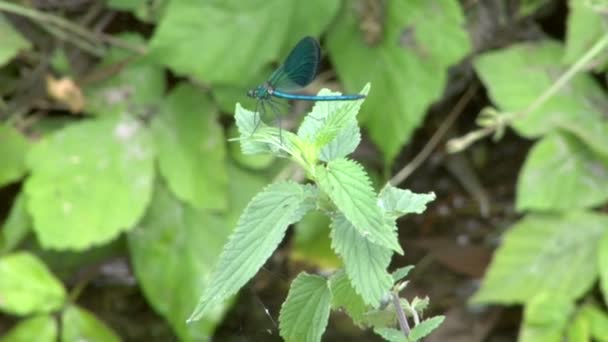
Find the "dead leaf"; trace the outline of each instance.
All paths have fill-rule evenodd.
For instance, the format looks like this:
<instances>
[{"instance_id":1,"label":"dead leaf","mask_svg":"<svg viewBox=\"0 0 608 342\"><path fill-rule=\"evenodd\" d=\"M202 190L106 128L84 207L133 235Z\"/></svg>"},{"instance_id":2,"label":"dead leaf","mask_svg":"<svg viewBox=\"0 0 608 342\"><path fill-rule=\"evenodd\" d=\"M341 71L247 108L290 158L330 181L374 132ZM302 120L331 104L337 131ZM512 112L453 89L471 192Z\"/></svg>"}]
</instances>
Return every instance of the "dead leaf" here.
<instances>
[{"instance_id":1,"label":"dead leaf","mask_svg":"<svg viewBox=\"0 0 608 342\"><path fill-rule=\"evenodd\" d=\"M51 75L47 75L46 81L47 91L51 98L67 106L72 113L80 113L83 109L85 105L85 98L79 86L69 77L65 77L58 79L55 78Z\"/></svg>"}]
</instances>

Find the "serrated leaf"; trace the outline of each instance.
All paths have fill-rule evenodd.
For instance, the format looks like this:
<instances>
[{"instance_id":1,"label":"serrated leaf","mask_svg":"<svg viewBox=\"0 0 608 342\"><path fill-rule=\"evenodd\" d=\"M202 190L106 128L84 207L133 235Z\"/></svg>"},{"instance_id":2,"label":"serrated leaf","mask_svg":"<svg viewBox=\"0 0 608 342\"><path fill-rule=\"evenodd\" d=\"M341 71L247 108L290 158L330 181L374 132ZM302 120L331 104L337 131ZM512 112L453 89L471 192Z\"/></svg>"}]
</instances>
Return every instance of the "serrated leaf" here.
<instances>
[{"instance_id":1,"label":"serrated leaf","mask_svg":"<svg viewBox=\"0 0 608 342\"><path fill-rule=\"evenodd\" d=\"M87 311L74 305L70 305L63 311L62 318L61 341L88 341L119 342L120 338L107 326L101 321L97 319L94 315Z\"/></svg>"},{"instance_id":2,"label":"serrated leaf","mask_svg":"<svg viewBox=\"0 0 608 342\"><path fill-rule=\"evenodd\" d=\"M444 320L446 316L436 316L431 318L424 320L414 327L413 327L408 336L408 341L417 341L427 336L439 326Z\"/></svg>"},{"instance_id":3,"label":"serrated leaf","mask_svg":"<svg viewBox=\"0 0 608 342\"><path fill-rule=\"evenodd\" d=\"M115 73L111 77L90 84L85 90L87 112L93 113L100 116L117 115L128 113L144 117L149 117L154 115L163 98L166 85L166 76L164 70L147 56L137 56L127 50L119 48L111 48L97 68L99 74ZM141 36L132 33L118 35L119 39L135 44L144 45L145 41Z\"/></svg>"},{"instance_id":4,"label":"serrated leaf","mask_svg":"<svg viewBox=\"0 0 608 342\"><path fill-rule=\"evenodd\" d=\"M398 243L396 235L391 227L385 223L382 213L376 202L376 196L367 175L361 166L354 161L342 158L328 162L326 166L320 165L316 168L316 177L321 190L325 192L340 211L363 238L368 240L372 243L392 249L402 254L402 250Z\"/></svg>"},{"instance_id":5,"label":"serrated leaf","mask_svg":"<svg viewBox=\"0 0 608 342\"><path fill-rule=\"evenodd\" d=\"M556 133L545 135L528 154L527 159L518 178L516 205L519 211L531 210L546 211L562 211L589 208L605 202L608 198L608 166L598 159L596 155L577 139L572 136Z\"/></svg>"},{"instance_id":6,"label":"serrated leaf","mask_svg":"<svg viewBox=\"0 0 608 342\"><path fill-rule=\"evenodd\" d=\"M6 19L4 15L0 14L0 66L2 66L16 56L18 52L22 50L29 49L31 46L30 42L23 37L19 32L15 30L8 20Z\"/></svg>"},{"instance_id":7,"label":"serrated leaf","mask_svg":"<svg viewBox=\"0 0 608 342\"><path fill-rule=\"evenodd\" d=\"M212 269L231 230L223 218L206 211L195 209L181 202L172 195L163 183L157 184L152 201L146 214L139 223L128 235L129 250L135 273L149 303L168 320L182 341L201 341L210 337L214 329L221 320L226 309L226 305L217 308L203 319L189 325L183 324L192 310L192 299L200 296L204 287L208 284Z\"/></svg>"},{"instance_id":8,"label":"serrated leaf","mask_svg":"<svg viewBox=\"0 0 608 342\"><path fill-rule=\"evenodd\" d=\"M608 30L608 20L606 20L605 13L597 8L601 5L598 3L596 8L592 5L594 1L586 0L568 0L569 9L567 21L566 45L564 61L569 64L573 64L592 48L592 46L604 36ZM608 56L605 52L594 59L594 64L601 65L608 61ZM604 0L597 1L604 2L604 6L608 9L608 3Z\"/></svg>"},{"instance_id":9,"label":"serrated leaf","mask_svg":"<svg viewBox=\"0 0 608 342\"><path fill-rule=\"evenodd\" d=\"M210 284L205 290L197 306L188 321L192 322L204 316L206 312L236 293L259 269L273 252L282 240L289 225L301 219L314 205L316 198L316 190L311 187L288 182L272 184L253 198L241 216L236 228L225 245L211 277Z\"/></svg>"},{"instance_id":10,"label":"serrated leaf","mask_svg":"<svg viewBox=\"0 0 608 342\"><path fill-rule=\"evenodd\" d=\"M387 184L382 190L379 195L379 206L393 219L397 218L410 213L414 213L419 214L425 211L427 204L436 198L435 194L431 192L427 194L419 194L411 192L410 190L397 188Z\"/></svg>"},{"instance_id":11,"label":"serrated leaf","mask_svg":"<svg viewBox=\"0 0 608 342\"><path fill-rule=\"evenodd\" d=\"M550 293L542 292L535 296L526 304L524 312L524 320L519 335L518 341L527 342L545 341L549 342L553 341L558 342L562 341L562 336L570 315L574 308L573 300L566 296L554 295Z\"/></svg>"},{"instance_id":12,"label":"serrated leaf","mask_svg":"<svg viewBox=\"0 0 608 342\"><path fill-rule=\"evenodd\" d=\"M383 34L378 45L371 47L362 40L360 30L361 21L360 16L367 14L359 12L356 6L346 6L334 23L327 37L329 56L347 90L354 90L369 82L374 85L374 91L370 94L362 111L362 120L369 131L372 139L384 153L385 162L390 162L422 121L429 105L440 97L447 81L447 69L465 56L471 48L465 27L465 19L457 1L447 0L438 2L388 0L384 2L386 16L382 19Z\"/></svg>"},{"instance_id":13,"label":"serrated leaf","mask_svg":"<svg viewBox=\"0 0 608 342\"><path fill-rule=\"evenodd\" d=\"M317 149L321 149L320 160L327 161L343 157L353 152L360 142L360 132L356 118L363 101L362 99L357 101L322 101L316 102L311 112L305 118L298 130L298 136L305 140L313 143ZM326 89L322 89L318 94L321 95L339 95L342 93L336 92L332 92ZM368 83L360 93L368 95L370 87Z\"/></svg>"},{"instance_id":14,"label":"serrated leaf","mask_svg":"<svg viewBox=\"0 0 608 342\"><path fill-rule=\"evenodd\" d=\"M188 85L182 84L173 89L164 103L153 124L153 129L157 148L160 171L167 181L168 185L178 198L199 209L227 210L227 187L228 179L224 162L226 157L224 136L222 127L217 121L217 110L208 98L200 94L200 90Z\"/></svg>"},{"instance_id":15,"label":"serrated leaf","mask_svg":"<svg viewBox=\"0 0 608 342\"><path fill-rule=\"evenodd\" d=\"M414 267L414 265L407 265L409 266L402 267L396 270L392 273L392 277L395 284L396 283L404 279Z\"/></svg>"},{"instance_id":16,"label":"serrated leaf","mask_svg":"<svg viewBox=\"0 0 608 342\"><path fill-rule=\"evenodd\" d=\"M33 227L42 246L46 248L83 250L93 245L108 242L122 232L131 228L143 214L151 197L154 174L154 151L149 133L141 122L128 118L111 118L90 120L74 124L56 132L33 147L27 157L32 173L24 185L28 208L33 220Z\"/></svg>"},{"instance_id":17,"label":"serrated leaf","mask_svg":"<svg viewBox=\"0 0 608 342\"><path fill-rule=\"evenodd\" d=\"M29 144L25 137L19 132L13 128L0 123L0 154L2 157L2 163L0 163L0 187L18 180L25 174L26 170L25 157L29 148ZM2 18L0 14L0 26ZM0 46L0 52L2 49Z\"/></svg>"},{"instance_id":18,"label":"serrated leaf","mask_svg":"<svg viewBox=\"0 0 608 342\"><path fill-rule=\"evenodd\" d=\"M282 305L279 318L279 327L280 335L287 341L320 341L323 333L327 325L330 311L331 293L326 280L324 278L302 272L292 283L288 295L285 301Z\"/></svg>"},{"instance_id":19,"label":"serrated leaf","mask_svg":"<svg viewBox=\"0 0 608 342\"><path fill-rule=\"evenodd\" d=\"M37 257L25 252L20 252L0 257L0 310L17 315L28 315L34 313L50 312L58 309L63 305L66 298L66 294L62 284L54 277L43 263Z\"/></svg>"},{"instance_id":20,"label":"serrated leaf","mask_svg":"<svg viewBox=\"0 0 608 342\"><path fill-rule=\"evenodd\" d=\"M489 95L502 111L513 113L524 111L564 73L567 67L562 61L564 50L562 45L556 42L547 40L538 42L512 45L508 48L486 53L477 57L474 63L475 69L488 90ZM512 124L519 134L528 137L537 137L557 128L573 133L599 153L608 157L608 125L603 120L603 114L608 106L608 99L596 81L586 74L578 74L572 78L568 84L562 88L535 111L519 117Z\"/></svg>"},{"instance_id":21,"label":"serrated leaf","mask_svg":"<svg viewBox=\"0 0 608 342\"><path fill-rule=\"evenodd\" d=\"M54 318L49 315L42 315L26 319L21 321L7 333L0 337L0 341L5 342L28 342L32 341L43 342L57 342L58 329Z\"/></svg>"},{"instance_id":22,"label":"serrated leaf","mask_svg":"<svg viewBox=\"0 0 608 342\"><path fill-rule=\"evenodd\" d=\"M328 1L318 0L304 2L293 0L267 0L247 1L233 0L218 2L201 2L196 0L170 1L170 3L151 41L152 56L178 74L191 75L206 83L219 83L236 85L243 84L246 75L257 72L271 62L280 60L302 35L318 35L331 20L339 5L339 1L335 0ZM231 41L230 46L225 45L227 41Z\"/></svg>"},{"instance_id":23,"label":"serrated leaf","mask_svg":"<svg viewBox=\"0 0 608 342\"><path fill-rule=\"evenodd\" d=\"M334 274L329 280L329 284L332 296L332 307L336 309L343 308L355 323L359 324L363 318L363 314L367 311L367 306L361 297L352 286L345 272L342 270Z\"/></svg>"},{"instance_id":24,"label":"serrated leaf","mask_svg":"<svg viewBox=\"0 0 608 342\"><path fill-rule=\"evenodd\" d=\"M23 194L21 192L15 199L9 215L0 231L0 255L8 252L15 248L25 237L31 228L31 221L25 207L24 198Z\"/></svg>"},{"instance_id":25,"label":"serrated leaf","mask_svg":"<svg viewBox=\"0 0 608 342\"><path fill-rule=\"evenodd\" d=\"M363 238L348 220L342 214L338 214L333 218L331 235L332 239L332 247L341 257L344 264L345 270L355 290L367 304L376 307L380 304L381 299L389 292L393 284L393 279L387 271L392 255L391 250L372 243L367 239Z\"/></svg>"},{"instance_id":26,"label":"serrated leaf","mask_svg":"<svg viewBox=\"0 0 608 342\"><path fill-rule=\"evenodd\" d=\"M502 246L498 249L486 274L481 288L472 301L479 303L521 303L529 301L538 293L547 292L572 298L578 298L592 286L597 276L597 262L598 242L608 229L608 216L587 212L572 212L562 215L528 215L507 232Z\"/></svg>"},{"instance_id":27,"label":"serrated leaf","mask_svg":"<svg viewBox=\"0 0 608 342\"><path fill-rule=\"evenodd\" d=\"M407 342L408 340L404 335L404 333L398 329L386 327L376 327L373 331L382 337L387 341L394 342Z\"/></svg>"}]
</instances>

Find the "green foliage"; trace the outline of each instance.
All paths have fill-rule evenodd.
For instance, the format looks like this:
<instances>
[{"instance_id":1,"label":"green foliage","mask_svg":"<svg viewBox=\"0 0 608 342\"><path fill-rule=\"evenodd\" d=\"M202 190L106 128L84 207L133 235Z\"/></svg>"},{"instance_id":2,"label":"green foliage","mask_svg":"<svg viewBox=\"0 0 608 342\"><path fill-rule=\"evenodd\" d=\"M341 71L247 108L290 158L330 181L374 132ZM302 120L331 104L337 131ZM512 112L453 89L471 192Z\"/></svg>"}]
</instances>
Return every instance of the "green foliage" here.
<instances>
[{"instance_id":1,"label":"green foliage","mask_svg":"<svg viewBox=\"0 0 608 342\"><path fill-rule=\"evenodd\" d=\"M8 217L0 231L0 255L7 253L14 249L25 237L31 228L31 224L30 219L26 210L22 194L20 194L14 202Z\"/></svg>"},{"instance_id":2,"label":"green foliage","mask_svg":"<svg viewBox=\"0 0 608 342\"><path fill-rule=\"evenodd\" d=\"M383 32L378 45L371 48L361 40L359 30L359 16L354 6L347 6L340 14L328 35L328 51L339 75L347 89L355 89L365 82L371 81L375 88L374 94L370 94L363 112L364 125L369 129L371 137L384 153L386 163L390 163L423 119L426 108L441 95L447 80L447 70L449 66L458 62L468 53L471 47L464 27L464 17L457 1L449 0L436 2L420 0L412 1L386 0L385 16L383 24Z\"/></svg>"},{"instance_id":3,"label":"green foliage","mask_svg":"<svg viewBox=\"0 0 608 342\"><path fill-rule=\"evenodd\" d=\"M2 157L2 163L0 163L0 186L13 182L21 178L26 173L25 156L29 148L29 144L23 135L11 127L4 125L0 123L0 154ZM1 45L0 50L2 50Z\"/></svg>"},{"instance_id":4,"label":"green foliage","mask_svg":"<svg viewBox=\"0 0 608 342\"><path fill-rule=\"evenodd\" d=\"M54 277L43 263L37 257L25 252L19 252L0 257L0 306L0 310L18 315L26 315L34 313L41 313L50 312L58 309L63 305L66 298L65 290L62 284Z\"/></svg>"},{"instance_id":5,"label":"green foliage","mask_svg":"<svg viewBox=\"0 0 608 342\"><path fill-rule=\"evenodd\" d=\"M519 222L507 232L502 246L498 249L480 290L474 297L475 302L525 303L531 300L539 293L546 292L572 299L578 298L587 291L597 279L598 273L597 263L598 243L602 236L608 232L608 217L590 212L572 212L562 215L529 215Z\"/></svg>"},{"instance_id":6,"label":"green foliage","mask_svg":"<svg viewBox=\"0 0 608 342\"><path fill-rule=\"evenodd\" d=\"M327 281L322 277L302 273L292 282L288 296L281 308L279 319L280 334L287 341L320 341L328 321L330 310L331 293Z\"/></svg>"},{"instance_id":7,"label":"green foliage","mask_svg":"<svg viewBox=\"0 0 608 342\"><path fill-rule=\"evenodd\" d=\"M412 329L408 337L408 341L417 341L425 337L438 327L444 321L445 317L443 316L436 316L422 321Z\"/></svg>"},{"instance_id":8,"label":"green foliage","mask_svg":"<svg viewBox=\"0 0 608 342\"><path fill-rule=\"evenodd\" d=\"M94 315L83 309L73 305L69 305L64 311L62 317L61 341L77 341L81 340L90 341L119 342L120 338L102 322L97 319Z\"/></svg>"},{"instance_id":9,"label":"green foliage","mask_svg":"<svg viewBox=\"0 0 608 342\"><path fill-rule=\"evenodd\" d=\"M172 90L167 97L153 123L153 129L158 153L159 171L165 178L169 186L178 198L197 208L204 209L226 210L228 206L227 197L227 187L228 179L225 163L225 143L221 128L217 121L216 110L210 100L201 95L197 89L191 86L182 85Z\"/></svg>"},{"instance_id":10,"label":"green foliage","mask_svg":"<svg viewBox=\"0 0 608 342\"><path fill-rule=\"evenodd\" d=\"M29 318L22 321L18 324L5 335L0 338L0 341L5 342L27 342L32 341L49 342L53 342L57 341L58 329L57 324L52 316L48 315L42 315Z\"/></svg>"},{"instance_id":11,"label":"green foliage","mask_svg":"<svg viewBox=\"0 0 608 342\"><path fill-rule=\"evenodd\" d=\"M545 341L549 342L553 341L558 342L562 341L563 332L574 307L572 300L568 296L564 296L560 294L555 295L548 292L540 292L536 295L526 304L524 315L524 320L518 340L522 342L526 342Z\"/></svg>"},{"instance_id":12,"label":"green foliage","mask_svg":"<svg viewBox=\"0 0 608 342\"><path fill-rule=\"evenodd\" d=\"M121 232L129 229L141 218L151 198L154 176L154 151L149 131L138 121L129 117L111 117L100 119L94 119L71 125L48 136L46 140L35 145L28 155L28 163L32 173L25 183L25 191L28 209L34 221L34 229L41 244L48 248L82 250L96 244L108 242Z\"/></svg>"},{"instance_id":13,"label":"green foliage","mask_svg":"<svg viewBox=\"0 0 608 342\"><path fill-rule=\"evenodd\" d=\"M30 42L23 37L20 33L13 28L4 15L0 14L0 66L2 66L8 62L11 59L21 50L27 49L31 47Z\"/></svg>"},{"instance_id":14,"label":"green foliage","mask_svg":"<svg viewBox=\"0 0 608 342\"><path fill-rule=\"evenodd\" d=\"M569 0L568 3L570 10L567 23L566 49L564 59L566 63L574 63L588 51L592 47L594 43L605 35L608 28L608 23L606 22L605 13L599 10L601 5L604 4L604 11L608 6L604 0L594 1L596 0ZM601 66L608 62L608 55L604 55L597 59L597 65Z\"/></svg>"}]
</instances>

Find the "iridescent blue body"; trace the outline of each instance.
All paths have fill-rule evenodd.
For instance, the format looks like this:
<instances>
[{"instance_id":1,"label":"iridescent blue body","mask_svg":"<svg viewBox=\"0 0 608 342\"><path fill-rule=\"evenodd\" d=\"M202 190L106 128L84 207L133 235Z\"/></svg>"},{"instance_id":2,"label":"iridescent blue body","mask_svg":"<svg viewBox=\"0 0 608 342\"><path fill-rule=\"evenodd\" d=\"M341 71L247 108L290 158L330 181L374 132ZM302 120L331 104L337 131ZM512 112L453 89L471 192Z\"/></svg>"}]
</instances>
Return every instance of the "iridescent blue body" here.
<instances>
[{"instance_id":1,"label":"iridescent blue body","mask_svg":"<svg viewBox=\"0 0 608 342\"><path fill-rule=\"evenodd\" d=\"M320 47L317 41L311 37L305 37L297 43L284 62L270 77L264 84L260 85L255 88L248 91L247 95L257 100L256 109L256 113L259 107L264 112L266 103L278 115L277 103L272 98L277 98L289 100L320 101L344 101L359 100L366 97L362 94L332 95L304 95L292 93L292 91L305 87L311 83L315 78L320 59Z\"/></svg>"}]
</instances>

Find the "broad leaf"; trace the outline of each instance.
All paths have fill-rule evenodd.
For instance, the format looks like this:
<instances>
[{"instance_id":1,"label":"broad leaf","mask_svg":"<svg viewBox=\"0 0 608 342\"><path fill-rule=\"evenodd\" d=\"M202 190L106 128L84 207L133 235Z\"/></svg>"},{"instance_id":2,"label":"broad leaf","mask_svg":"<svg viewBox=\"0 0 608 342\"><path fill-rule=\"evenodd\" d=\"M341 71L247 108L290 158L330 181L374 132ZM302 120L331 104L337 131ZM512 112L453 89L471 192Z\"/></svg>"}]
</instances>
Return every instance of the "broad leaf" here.
<instances>
[{"instance_id":1,"label":"broad leaf","mask_svg":"<svg viewBox=\"0 0 608 342\"><path fill-rule=\"evenodd\" d=\"M25 157L29 147L28 141L26 139L22 134L13 128L0 123L0 156L2 156L2 161L0 164L0 187L4 185L18 180L25 174L26 170ZM0 14L0 26L1 24L1 16ZM2 49L0 46L0 52Z\"/></svg>"},{"instance_id":2,"label":"broad leaf","mask_svg":"<svg viewBox=\"0 0 608 342\"><path fill-rule=\"evenodd\" d=\"M512 113L520 113L524 111L564 73L567 67L562 61L564 49L559 43L552 41L541 41L539 42L517 44L505 49L486 53L476 58L474 65L479 76L488 89L489 95L502 111ZM580 74L573 77L567 85L562 88L535 111L517 117L513 124L518 133L527 137L536 137L558 128L571 132L604 156L608 156L608 124L601 118L608 107L608 99L598 83L587 74Z\"/></svg>"},{"instance_id":3,"label":"broad leaf","mask_svg":"<svg viewBox=\"0 0 608 342\"><path fill-rule=\"evenodd\" d=\"M569 64L573 64L592 48L596 42L603 38L608 30L608 22L605 16L605 9L608 8L608 2L602 0L598 1L592 0L569 0L568 3L570 11L568 13L566 39L566 45L564 61ZM608 55L605 51L594 62L600 66L608 60ZM602 1L604 6L604 12L600 9ZM597 2L596 7L592 5Z\"/></svg>"},{"instance_id":4,"label":"broad leaf","mask_svg":"<svg viewBox=\"0 0 608 342\"><path fill-rule=\"evenodd\" d=\"M205 211L194 209L176 199L164 184L157 184L155 192L147 213L133 230L128 235L129 248L135 273L150 304L170 322L180 339L184 341L198 341L207 339L211 336L216 325L220 322L226 307L221 307L194 324L189 325L183 324L192 310L192 299L200 296L204 287L208 284L212 269L230 232L224 219Z\"/></svg>"},{"instance_id":5,"label":"broad leaf","mask_svg":"<svg viewBox=\"0 0 608 342\"><path fill-rule=\"evenodd\" d=\"M50 312L59 309L64 303L66 299L66 294L61 282L54 277L43 263L39 259L32 255L25 252L20 252L0 257L0 310L17 315L28 315L34 313Z\"/></svg>"},{"instance_id":6,"label":"broad leaf","mask_svg":"<svg viewBox=\"0 0 608 342\"><path fill-rule=\"evenodd\" d=\"M597 264L598 242L608 229L608 216L586 212L571 212L563 215L529 215L520 221L506 233L503 244L497 251L484 279L482 287L472 300L476 302L511 303L522 303L528 301L541 292L545 292L576 299L591 288L597 277Z\"/></svg>"},{"instance_id":7,"label":"broad leaf","mask_svg":"<svg viewBox=\"0 0 608 342\"><path fill-rule=\"evenodd\" d=\"M107 326L101 321L97 319L94 315L87 311L74 305L70 305L63 311L62 318L61 341L88 341L119 342L120 338Z\"/></svg>"},{"instance_id":8,"label":"broad leaf","mask_svg":"<svg viewBox=\"0 0 608 342\"><path fill-rule=\"evenodd\" d=\"M217 121L217 110L208 98L200 94L200 90L188 85L180 85L169 94L153 124L153 129L157 148L160 171L167 181L168 185L178 198L200 209L210 209L223 210L227 208L227 184L228 180L224 162L225 158L225 144L222 127Z\"/></svg>"},{"instance_id":9,"label":"broad leaf","mask_svg":"<svg viewBox=\"0 0 608 342\"><path fill-rule=\"evenodd\" d=\"M14 202L8 217L0 230L0 255L8 252L14 249L25 237L31 229L31 221L25 207L24 198L23 194L19 193Z\"/></svg>"},{"instance_id":10,"label":"broad leaf","mask_svg":"<svg viewBox=\"0 0 608 342\"><path fill-rule=\"evenodd\" d=\"M573 209L581 209L596 206L608 200L608 166L598 159L594 153L573 136L554 133L546 136L536 144L528 154L527 159L519 176L517 188L517 207L518 211L531 210L544 210L565 211Z\"/></svg>"},{"instance_id":11,"label":"broad leaf","mask_svg":"<svg viewBox=\"0 0 608 342\"><path fill-rule=\"evenodd\" d=\"M447 81L447 68L462 59L470 51L470 43L464 26L465 20L457 0L433 1L413 1L385 0L385 16L382 20L383 35L378 46L368 46L361 38L360 28L361 22L360 16L367 13L360 13L356 6L346 5L330 31L327 40L330 57L347 90L354 90L371 81L374 87L362 111L364 123L369 130L371 137L384 153L385 161L390 162L421 122L429 105L440 97Z\"/></svg>"},{"instance_id":12,"label":"broad leaf","mask_svg":"<svg viewBox=\"0 0 608 342\"><path fill-rule=\"evenodd\" d=\"M28 209L32 216L35 231L40 242L45 248L82 250L93 245L110 241L123 231L131 228L143 214L151 197L154 175L152 142L145 126L139 121L129 118L112 118L89 120L74 124L56 132L31 149L28 160L32 173L25 185Z\"/></svg>"},{"instance_id":13,"label":"broad leaf","mask_svg":"<svg viewBox=\"0 0 608 342\"><path fill-rule=\"evenodd\" d=\"M339 214L333 219L331 232L332 242L332 247L341 258L344 264L345 270L351 283L355 290L362 298L366 304L377 307L382 299L390 290L393 284L393 277L387 272L387 268L391 260L392 254L391 250L372 243L367 239L363 238L351 223L342 215Z\"/></svg>"},{"instance_id":14,"label":"broad leaf","mask_svg":"<svg viewBox=\"0 0 608 342\"><path fill-rule=\"evenodd\" d=\"M316 168L316 177L321 190L324 191L362 237L370 242L403 253L392 227L385 223L383 215L376 203L376 196L366 173L358 163L347 159L337 159L329 162L326 166L321 165Z\"/></svg>"},{"instance_id":15,"label":"broad leaf","mask_svg":"<svg viewBox=\"0 0 608 342\"><path fill-rule=\"evenodd\" d=\"M316 198L316 191L311 187L288 182L272 184L253 198L241 216L236 228L225 245L211 277L210 283L201 297L199 303L189 319L190 322L200 319L210 310L237 292L246 282L250 280L273 252L282 240L289 225L301 219L314 205Z\"/></svg>"},{"instance_id":16,"label":"broad leaf","mask_svg":"<svg viewBox=\"0 0 608 342\"><path fill-rule=\"evenodd\" d=\"M519 335L518 341L523 342L534 342L538 341L555 342L561 342L563 333L570 316L574 308L573 300L566 296L555 295L543 292L535 296L526 304L524 312L524 320Z\"/></svg>"},{"instance_id":17,"label":"broad leaf","mask_svg":"<svg viewBox=\"0 0 608 342\"><path fill-rule=\"evenodd\" d=\"M301 273L292 283L287 297L281 308L279 319L279 323L280 335L287 341L320 341L323 333L327 325L330 311L331 293L326 280L321 277L305 273Z\"/></svg>"},{"instance_id":18,"label":"broad leaf","mask_svg":"<svg viewBox=\"0 0 608 342\"><path fill-rule=\"evenodd\" d=\"M388 215L393 219L403 216L410 213L414 213L419 214L425 211L427 204L437 198L433 192L426 194L420 194L414 193L409 190L397 188L387 184L379 194L379 205L387 215Z\"/></svg>"},{"instance_id":19,"label":"broad leaf","mask_svg":"<svg viewBox=\"0 0 608 342\"><path fill-rule=\"evenodd\" d=\"M21 321L7 333L0 337L1 342L28 342L32 341L43 342L56 342L58 339L58 328L54 318L49 315L42 315L26 319Z\"/></svg>"},{"instance_id":20,"label":"broad leaf","mask_svg":"<svg viewBox=\"0 0 608 342\"><path fill-rule=\"evenodd\" d=\"M331 277L329 281L330 288L332 295L332 307L336 309L340 308L344 309L354 322L358 324L363 319L363 315L367 310L367 306L359 294L358 295L352 286L349 279L344 271L339 271Z\"/></svg>"},{"instance_id":21,"label":"broad leaf","mask_svg":"<svg viewBox=\"0 0 608 342\"><path fill-rule=\"evenodd\" d=\"M10 23L5 17L4 15L0 14L0 66L2 66L12 59L21 50L29 49L31 45L29 41L24 38L19 32L14 29Z\"/></svg>"},{"instance_id":22,"label":"broad leaf","mask_svg":"<svg viewBox=\"0 0 608 342\"><path fill-rule=\"evenodd\" d=\"M92 83L86 89L87 111L100 116L115 115L129 113L146 118L154 116L163 98L165 87L165 71L147 56L138 56L124 49L112 48L97 68L97 73L103 75L110 74L112 77L102 79L97 82ZM144 39L138 35L130 33L117 36L126 41L140 45L144 45Z\"/></svg>"},{"instance_id":23,"label":"broad leaf","mask_svg":"<svg viewBox=\"0 0 608 342\"><path fill-rule=\"evenodd\" d=\"M247 1L231 0L218 2L210 1L183 0L170 2L166 12L155 32L151 42L152 54L155 59L169 67L178 74L191 75L204 82L242 85L246 75L257 72L271 62L283 57L296 41L304 35L318 35L329 22L337 9L339 2L335 0L328 1L318 0L304 2L293 0L267 0Z\"/></svg>"},{"instance_id":24,"label":"broad leaf","mask_svg":"<svg viewBox=\"0 0 608 342\"><path fill-rule=\"evenodd\" d=\"M446 316L437 316L421 321L417 326L413 327L408 336L408 341L417 341L427 336L438 327L444 320Z\"/></svg>"}]
</instances>

